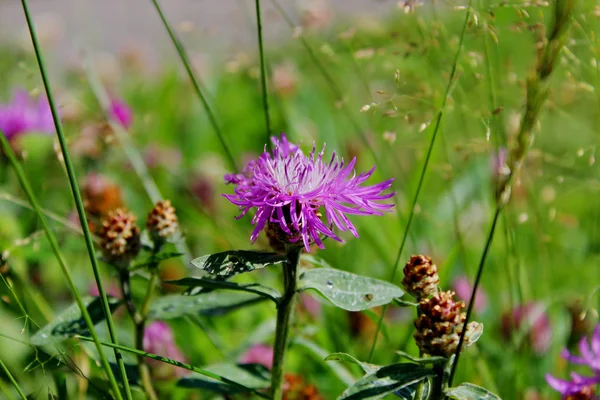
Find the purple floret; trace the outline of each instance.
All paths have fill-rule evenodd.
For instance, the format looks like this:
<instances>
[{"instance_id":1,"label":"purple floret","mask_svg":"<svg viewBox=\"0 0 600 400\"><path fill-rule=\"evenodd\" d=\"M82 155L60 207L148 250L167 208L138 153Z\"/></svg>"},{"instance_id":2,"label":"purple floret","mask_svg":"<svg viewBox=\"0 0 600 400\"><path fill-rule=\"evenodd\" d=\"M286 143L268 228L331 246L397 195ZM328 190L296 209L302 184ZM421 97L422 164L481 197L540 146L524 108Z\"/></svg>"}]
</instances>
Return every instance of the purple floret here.
<instances>
[{"instance_id":1,"label":"purple floret","mask_svg":"<svg viewBox=\"0 0 600 400\"><path fill-rule=\"evenodd\" d=\"M267 223L277 224L289 236L291 241L302 241L307 252L311 243L316 243L319 248L324 249L321 234L343 243L333 230L334 225L342 231L348 230L358 238L358 233L346 215L380 215L393 208L393 204L381 202L392 197L395 193L381 194L391 187L393 178L369 187L361 185L373 174L375 168L356 176L354 169L356 157L347 164L338 158L334 152L329 162L323 160L324 149L316 155L316 145L307 157L298 146L289 142L283 133L280 139L273 137L274 149L270 152L265 151L258 160L253 161L239 174L226 175L225 181L236 185L233 195L223 195L231 202L240 207L241 213L240 218L252 209L257 208L251 223L256 226L250 238L253 243ZM327 224L322 221L321 210L324 210Z\"/></svg>"},{"instance_id":2,"label":"purple floret","mask_svg":"<svg viewBox=\"0 0 600 400\"><path fill-rule=\"evenodd\" d=\"M0 104L0 132L1 130L9 141L21 135L34 132L50 134L55 133L54 124L50 108L46 98L42 97L36 100L30 97L26 91L22 90L18 90L14 94L11 102L7 104Z\"/></svg>"}]
</instances>

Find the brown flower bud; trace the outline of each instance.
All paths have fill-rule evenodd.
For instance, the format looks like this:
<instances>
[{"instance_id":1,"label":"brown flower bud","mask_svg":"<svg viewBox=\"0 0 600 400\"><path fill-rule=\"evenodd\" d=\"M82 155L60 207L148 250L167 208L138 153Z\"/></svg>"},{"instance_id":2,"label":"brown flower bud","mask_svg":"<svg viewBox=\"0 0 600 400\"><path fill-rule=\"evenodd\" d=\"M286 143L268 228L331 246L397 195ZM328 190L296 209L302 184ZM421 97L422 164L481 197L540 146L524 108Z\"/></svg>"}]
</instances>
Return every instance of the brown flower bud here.
<instances>
[{"instance_id":1,"label":"brown flower bud","mask_svg":"<svg viewBox=\"0 0 600 400\"><path fill-rule=\"evenodd\" d=\"M154 242L163 241L172 236L178 231L178 219L174 208L169 200L165 200L163 201L159 201L150 212L147 219L147 227L150 235Z\"/></svg>"},{"instance_id":2,"label":"brown flower bud","mask_svg":"<svg viewBox=\"0 0 600 400\"><path fill-rule=\"evenodd\" d=\"M107 261L119 267L127 267L130 262L135 258L141 249L140 234L140 229L135 225L136 217L132 214L123 209L117 209L108 213L108 215L102 222L102 226L99 233L103 255Z\"/></svg>"},{"instance_id":3,"label":"brown flower bud","mask_svg":"<svg viewBox=\"0 0 600 400\"><path fill-rule=\"evenodd\" d=\"M453 291L435 293L431 298L427 298L420 301L419 306L421 314L414 323L417 330L414 335L415 340L421 351L427 354L448 357L456 353L456 352L466 317L466 315L462 310L465 305L463 301L455 301ZM465 341L463 349L470 345L470 334L482 328L478 322L472 322L467 325L466 332Z\"/></svg>"},{"instance_id":4,"label":"brown flower bud","mask_svg":"<svg viewBox=\"0 0 600 400\"><path fill-rule=\"evenodd\" d=\"M432 261L430 257L422 255L413 255L406 264L403 270L404 274L403 285L406 291L412 295L418 300L436 293L438 289L439 279L436 266Z\"/></svg>"}]
</instances>

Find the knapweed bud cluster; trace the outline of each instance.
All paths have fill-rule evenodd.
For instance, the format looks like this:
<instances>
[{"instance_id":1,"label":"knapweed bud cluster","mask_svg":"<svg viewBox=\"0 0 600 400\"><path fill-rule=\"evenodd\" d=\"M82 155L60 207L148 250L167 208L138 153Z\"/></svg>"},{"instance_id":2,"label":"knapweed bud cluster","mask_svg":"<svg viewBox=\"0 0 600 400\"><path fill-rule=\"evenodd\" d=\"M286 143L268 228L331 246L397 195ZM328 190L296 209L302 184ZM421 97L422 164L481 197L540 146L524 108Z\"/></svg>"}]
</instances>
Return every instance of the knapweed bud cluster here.
<instances>
[{"instance_id":1,"label":"knapweed bud cluster","mask_svg":"<svg viewBox=\"0 0 600 400\"><path fill-rule=\"evenodd\" d=\"M455 300L453 291L443 291L435 294L429 298L422 299L419 303L420 314L415 322L415 326L417 330L414 335L417 345L422 352L431 355L449 357L456 353L467 314L461 311L465 306L464 302ZM471 333L481 329L479 322L472 322L467 325L465 336L463 349L472 344L470 341Z\"/></svg>"},{"instance_id":2,"label":"knapweed bud cluster","mask_svg":"<svg viewBox=\"0 0 600 400\"><path fill-rule=\"evenodd\" d=\"M119 267L123 266L127 267L130 262L137 256L141 249L140 231L135 222L137 218L131 213L121 208L111 211L108 215L102 222L102 226L99 233L101 241L101 247L104 258L110 263Z\"/></svg>"},{"instance_id":3,"label":"knapweed bud cluster","mask_svg":"<svg viewBox=\"0 0 600 400\"><path fill-rule=\"evenodd\" d=\"M174 208L169 200L165 200L163 201L159 201L150 212L147 219L147 227L149 235L155 243L161 243L165 241L170 237L174 236L178 230L178 219Z\"/></svg>"},{"instance_id":4,"label":"knapweed bud cluster","mask_svg":"<svg viewBox=\"0 0 600 400\"><path fill-rule=\"evenodd\" d=\"M402 283L406 291L418 300L434 294L438 292L439 277L437 267L429 256L421 255L413 255L403 268L404 276Z\"/></svg>"}]
</instances>

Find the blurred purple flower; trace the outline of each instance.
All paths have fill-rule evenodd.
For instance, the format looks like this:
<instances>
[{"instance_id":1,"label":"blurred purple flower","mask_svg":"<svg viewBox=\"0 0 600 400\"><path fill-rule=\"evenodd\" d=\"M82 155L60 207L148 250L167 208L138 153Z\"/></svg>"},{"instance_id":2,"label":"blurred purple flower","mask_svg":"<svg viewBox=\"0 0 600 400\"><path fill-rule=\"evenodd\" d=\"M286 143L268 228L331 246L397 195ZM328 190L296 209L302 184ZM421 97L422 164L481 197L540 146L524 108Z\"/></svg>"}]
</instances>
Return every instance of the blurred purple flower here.
<instances>
[{"instance_id":1,"label":"blurred purple flower","mask_svg":"<svg viewBox=\"0 0 600 400\"><path fill-rule=\"evenodd\" d=\"M55 129L50 107L45 97L41 97L35 101L24 89L15 91L11 102L7 104L0 104L0 129L9 141L23 134L35 132L50 134L54 133Z\"/></svg>"},{"instance_id":2,"label":"blurred purple flower","mask_svg":"<svg viewBox=\"0 0 600 400\"><path fill-rule=\"evenodd\" d=\"M173 333L170 328L165 322L159 321L153 321L145 328L143 343L144 351L155 354L181 362L186 362L185 358L181 353L174 341ZM167 379L175 377L180 377L187 374L187 370L182 369L153 359L147 359L147 363L151 367L153 376L157 379Z\"/></svg>"},{"instance_id":3,"label":"blurred purple flower","mask_svg":"<svg viewBox=\"0 0 600 400\"><path fill-rule=\"evenodd\" d=\"M503 314L502 321L503 332L508 339L514 331L524 330L528 333L529 342L534 352L538 355L543 355L548 349L551 343L552 331L549 319L542 304L538 303L530 303L523 305L516 306L511 312Z\"/></svg>"},{"instance_id":4,"label":"blurred purple flower","mask_svg":"<svg viewBox=\"0 0 600 400\"><path fill-rule=\"evenodd\" d=\"M115 98L111 98L109 108L109 112L112 118L113 118L123 126L127 130L129 129L133 121L133 112L125 102L121 100Z\"/></svg>"},{"instance_id":5,"label":"blurred purple flower","mask_svg":"<svg viewBox=\"0 0 600 400\"><path fill-rule=\"evenodd\" d=\"M594 376L585 376L575 373L571 373L571 380L569 381L556 378L547 373L546 380L550 386L561 394L563 399L568 398L568 396L580 395L585 394L591 397L594 385L600 384L600 324L597 325L591 338L583 337L579 343L579 349L581 356L572 355L568 350L564 349L561 355L568 361L574 364L589 366Z\"/></svg>"},{"instance_id":6,"label":"blurred purple flower","mask_svg":"<svg viewBox=\"0 0 600 400\"><path fill-rule=\"evenodd\" d=\"M298 297L300 308L305 311L313 318L318 318L321 316L322 308L322 304L311 295L306 293L301 293Z\"/></svg>"},{"instance_id":7,"label":"blurred purple flower","mask_svg":"<svg viewBox=\"0 0 600 400\"><path fill-rule=\"evenodd\" d=\"M492 171L492 175L496 178L505 177L509 172L507 164L507 158L508 152L506 148L501 147L496 151L492 157L491 163Z\"/></svg>"},{"instance_id":8,"label":"blurred purple flower","mask_svg":"<svg viewBox=\"0 0 600 400\"><path fill-rule=\"evenodd\" d=\"M473 287L466 276L463 275L456 277L452 283L452 289L455 291L457 299L464 300L468 307L468 302L472 293ZM481 312L486 308L487 304L487 297L485 293L479 285L476 294L474 308L476 312Z\"/></svg>"},{"instance_id":9,"label":"blurred purple flower","mask_svg":"<svg viewBox=\"0 0 600 400\"><path fill-rule=\"evenodd\" d=\"M269 369L273 368L272 367L272 363L273 355L274 351L272 347L262 344L255 344L246 351L241 357L240 362L246 364L260 364L264 366Z\"/></svg>"},{"instance_id":10,"label":"blurred purple flower","mask_svg":"<svg viewBox=\"0 0 600 400\"><path fill-rule=\"evenodd\" d=\"M106 286L105 287L105 293L110 296L112 296L116 298L120 298L122 297L121 290L113 281ZM96 297L100 295L96 282L91 282L88 287L88 293L91 297L92 296Z\"/></svg>"},{"instance_id":11,"label":"blurred purple flower","mask_svg":"<svg viewBox=\"0 0 600 400\"><path fill-rule=\"evenodd\" d=\"M282 134L280 139L273 137L274 149L270 152L265 151L258 160L251 162L241 174L224 176L226 181L236 185L235 194L223 196L241 209L240 218L253 208L257 210L252 222L256 226L250 238L253 243L266 224L273 224L287 235L287 240L294 243L302 240L306 250L310 251L310 243L315 242L320 249L324 248L320 235L324 235L338 241L343 242L333 231L333 225L343 231L349 230L354 236L358 237L357 231L346 215L381 215L392 208L393 204L380 203L392 197L394 193L380 194L391 187L392 179L370 186L360 186L373 174L374 168L357 176L354 171L355 157L347 164L339 160L334 152L329 162L323 160L324 149L316 155L316 143L309 157L305 155L299 147L288 142L286 136ZM324 210L328 224L323 223L320 210Z\"/></svg>"}]
</instances>

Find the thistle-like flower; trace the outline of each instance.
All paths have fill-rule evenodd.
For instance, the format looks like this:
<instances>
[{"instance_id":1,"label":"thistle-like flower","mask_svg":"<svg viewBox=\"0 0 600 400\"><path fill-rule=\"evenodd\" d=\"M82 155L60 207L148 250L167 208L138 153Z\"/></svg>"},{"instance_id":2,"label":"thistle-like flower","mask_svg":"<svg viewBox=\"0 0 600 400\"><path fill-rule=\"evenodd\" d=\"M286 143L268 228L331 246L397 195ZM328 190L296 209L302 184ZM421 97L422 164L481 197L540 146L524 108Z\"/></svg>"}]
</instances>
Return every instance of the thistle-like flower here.
<instances>
[{"instance_id":1,"label":"thistle-like flower","mask_svg":"<svg viewBox=\"0 0 600 400\"><path fill-rule=\"evenodd\" d=\"M37 101L31 98L27 92L23 90L19 90L14 93L12 101L8 104L0 105L0 129L9 141L23 134L34 132L53 134L55 130L52 116L49 105L45 97L40 97Z\"/></svg>"},{"instance_id":2,"label":"thistle-like flower","mask_svg":"<svg viewBox=\"0 0 600 400\"><path fill-rule=\"evenodd\" d=\"M422 298L430 296L438 291L439 277L436 265L434 264L429 256L419 255L413 255L403 268L404 276L402 283L407 292L414 296L418 301Z\"/></svg>"},{"instance_id":3,"label":"thistle-like flower","mask_svg":"<svg viewBox=\"0 0 600 400\"><path fill-rule=\"evenodd\" d=\"M147 219L147 229L154 242L163 242L174 235L178 229L178 219L174 208L169 200L165 200L163 201L159 201L150 212Z\"/></svg>"},{"instance_id":4,"label":"thistle-like flower","mask_svg":"<svg viewBox=\"0 0 600 400\"><path fill-rule=\"evenodd\" d=\"M553 377L547 373L546 380L550 386L561 394L563 399L574 399L594 399L594 386L600 383L600 325L597 325L591 338L583 337L579 343L580 356L575 356L565 349L562 353L562 357L574 364L589 366L592 372L592 376L585 376L575 373L571 373L571 380L565 380Z\"/></svg>"},{"instance_id":5,"label":"thistle-like flower","mask_svg":"<svg viewBox=\"0 0 600 400\"><path fill-rule=\"evenodd\" d=\"M448 357L456 353L458 345L466 317L466 315L462 310L465 305L463 301L455 301L453 291L447 291L434 294L431 298L427 298L420 301L419 306L421 314L414 323L417 330L414 335L415 340L421 351L427 354ZM475 322L471 322L467 325L465 336L464 345L463 349L472 344L471 338L471 334L476 331L482 329L481 323Z\"/></svg>"},{"instance_id":6,"label":"thistle-like flower","mask_svg":"<svg viewBox=\"0 0 600 400\"><path fill-rule=\"evenodd\" d=\"M132 125L133 119L133 112L125 102L119 99L115 98L111 98L110 101L109 110L110 116L116 120L122 126L127 130Z\"/></svg>"},{"instance_id":7,"label":"thistle-like flower","mask_svg":"<svg viewBox=\"0 0 600 400\"><path fill-rule=\"evenodd\" d=\"M256 240L261 230L267 226L274 232L278 233L286 244L290 244L302 242L306 250L310 252L310 244L315 243L319 248L324 249L321 235L343 242L333 231L334 225L342 231L349 231L358 238L358 233L346 215L382 215L384 211L390 210L394 205L381 202L392 197L395 193L381 194L392 185L392 179L370 186L361 186L372 174L374 169L356 176L354 172L355 158L347 164L339 160L334 151L329 163L323 159L325 149L316 155L316 145L307 157L299 147L288 142L286 136L282 134L281 139L272 138L274 149L270 152L265 151L258 160L251 161L241 174L224 176L226 181L235 185L235 194L223 196L241 209L240 218L253 208L257 210L252 222L256 226L250 238L252 242ZM323 211L328 223L323 222Z\"/></svg>"},{"instance_id":8,"label":"thistle-like flower","mask_svg":"<svg viewBox=\"0 0 600 400\"><path fill-rule=\"evenodd\" d=\"M135 222L137 217L123 209L117 209L108 213L107 218L102 221L102 226L99 233L103 255L107 261L119 267L126 267L137 255L141 249L140 235L140 231Z\"/></svg>"}]
</instances>

